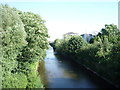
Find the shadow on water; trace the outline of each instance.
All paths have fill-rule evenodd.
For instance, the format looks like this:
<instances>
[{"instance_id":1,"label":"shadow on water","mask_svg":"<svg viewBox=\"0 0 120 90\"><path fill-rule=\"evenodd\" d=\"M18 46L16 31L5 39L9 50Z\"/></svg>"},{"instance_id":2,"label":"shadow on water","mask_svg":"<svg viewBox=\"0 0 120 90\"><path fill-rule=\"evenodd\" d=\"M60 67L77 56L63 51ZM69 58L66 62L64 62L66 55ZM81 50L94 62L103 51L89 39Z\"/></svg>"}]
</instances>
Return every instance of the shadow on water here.
<instances>
[{"instance_id":1,"label":"shadow on water","mask_svg":"<svg viewBox=\"0 0 120 90\"><path fill-rule=\"evenodd\" d=\"M48 86L48 81L46 73L45 64L45 62L44 61L40 61L38 67L38 72L40 76L40 78L44 86L44 87L48 87L47 84Z\"/></svg>"},{"instance_id":2,"label":"shadow on water","mask_svg":"<svg viewBox=\"0 0 120 90\"><path fill-rule=\"evenodd\" d=\"M95 84L95 88L115 88L112 84L106 81L97 75L92 72L88 70L86 70L88 69L75 62L61 57L57 55L55 55L58 59L60 61L68 65L69 67L70 65L70 69L79 76L77 78L78 80L82 78L82 75L84 75L83 78L85 77L86 79L91 81L93 81L91 82Z\"/></svg>"},{"instance_id":3,"label":"shadow on water","mask_svg":"<svg viewBox=\"0 0 120 90\"><path fill-rule=\"evenodd\" d=\"M53 49L51 47L47 52L47 57L46 55L45 61L40 62L38 70L39 74L40 73L42 80L42 81L46 88L106 88L110 86L108 85L107 84L102 82L99 78L92 74L91 74L86 70L82 67L81 67L74 62L73 62L68 59L64 59L59 57L60 56L54 55Z\"/></svg>"}]
</instances>

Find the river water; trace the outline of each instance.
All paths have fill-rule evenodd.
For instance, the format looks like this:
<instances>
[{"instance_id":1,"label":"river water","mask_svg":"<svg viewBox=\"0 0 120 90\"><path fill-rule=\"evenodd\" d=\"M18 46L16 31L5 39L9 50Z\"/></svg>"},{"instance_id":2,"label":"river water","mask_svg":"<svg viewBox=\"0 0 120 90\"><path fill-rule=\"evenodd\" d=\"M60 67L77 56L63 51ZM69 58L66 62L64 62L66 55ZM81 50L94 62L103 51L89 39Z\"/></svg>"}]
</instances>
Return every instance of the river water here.
<instances>
[{"instance_id":1,"label":"river water","mask_svg":"<svg viewBox=\"0 0 120 90\"><path fill-rule=\"evenodd\" d=\"M77 65L72 62L68 60L64 60L59 58L58 56L54 55L54 52L52 48L49 48L46 53L47 54L45 60L44 59L44 64L42 63L38 71L42 73L42 75L41 75L43 80L42 80L45 85L45 87L50 88L97 88L106 87L100 83L99 82L96 78L93 77L95 76L89 75L86 71L82 70L84 69L77 66Z\"/></svg>"}]
</instances>

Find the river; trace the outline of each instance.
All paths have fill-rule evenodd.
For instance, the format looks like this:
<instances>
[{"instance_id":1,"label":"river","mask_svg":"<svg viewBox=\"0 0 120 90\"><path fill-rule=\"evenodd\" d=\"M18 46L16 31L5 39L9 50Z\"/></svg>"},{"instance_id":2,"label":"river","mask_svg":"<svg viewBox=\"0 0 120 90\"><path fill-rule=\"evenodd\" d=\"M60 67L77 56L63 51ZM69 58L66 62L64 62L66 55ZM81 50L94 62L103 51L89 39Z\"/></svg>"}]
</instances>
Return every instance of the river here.
<instances>
[{"instance_id":1,"label":"river","mask_svg":"<svg viewBox=\"0 0 120 90\"><path fill-rule=\"evenodd\" d=\"M45 87L50 88L99 88L106 87L106 85L98 81L97 78L91 75L82 68L81 68L75 64L75 63L68 60L66 60L62 59L55 55L54 56L54 52L52 48L49 48L46 53L47 54L45 59L44 61L44 65L42 62L42 67L38 68L40 70L38 71L42 73L43 84L44 82L45 86Z\"/></svg>"}]
</instances>

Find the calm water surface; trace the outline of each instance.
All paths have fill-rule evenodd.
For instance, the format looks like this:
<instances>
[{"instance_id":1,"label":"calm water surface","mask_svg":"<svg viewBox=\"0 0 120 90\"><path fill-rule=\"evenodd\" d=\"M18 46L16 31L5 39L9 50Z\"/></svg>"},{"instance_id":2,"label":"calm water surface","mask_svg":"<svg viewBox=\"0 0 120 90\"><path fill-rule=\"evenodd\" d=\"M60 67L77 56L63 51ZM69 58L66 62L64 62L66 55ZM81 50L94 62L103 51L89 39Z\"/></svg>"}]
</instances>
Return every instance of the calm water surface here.
<instances>
[{"instance_id":1,"label":"calm water surface","mask_svg":"<svg viewBox=\"0 0 120 90\"><path fill-rule=\"evenodd\" d=\"M43 80L46 85L46 87L51 88L94 88L105 87L103 86L99 83L98 82L94 77L85 72L84 71L83 69L77 66L72 62L68 60L65 60L61 59L54 55L53 49L51 48L47 50L47 56L46 56L43 68L39 68L44 70L42 70L42 74L44 71L43 79L45 80Z\"/></svg>"}]
</instances>

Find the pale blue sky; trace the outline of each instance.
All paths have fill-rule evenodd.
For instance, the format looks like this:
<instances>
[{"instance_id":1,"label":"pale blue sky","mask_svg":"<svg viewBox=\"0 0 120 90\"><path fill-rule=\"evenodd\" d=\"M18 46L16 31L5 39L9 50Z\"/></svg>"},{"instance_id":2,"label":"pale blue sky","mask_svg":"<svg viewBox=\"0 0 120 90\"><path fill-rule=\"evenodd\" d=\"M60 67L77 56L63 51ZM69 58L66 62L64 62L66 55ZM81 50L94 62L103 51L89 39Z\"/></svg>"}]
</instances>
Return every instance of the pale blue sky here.
<instances>
[{"instance_id":1,"label":"pale blue sky","mask_svg":"<svg viewBox=\"0 0 120 90\"><path fill-rule=\"evenodd\" d=\"M64 33L71 32L75 32L80 34L87 33L95 33L96 31L100 31L101 28L104 28L104 25L107 24L112 24L112 23L117 25L118 23L118 1L116 0L110 0L110 3L108 0L104 1L96 1L98 0L90 1L88 2L87 0L83 1L77 0L56 2L57 1L49 1L49 2L46 0L45 1L37 2L17 2L11 1L13 2L7 2L7 4L20 10L25 11L30 11L41 15L46 21L46 23L45 23L48 29L48 32L51 37L49 40L53 40L57 38L61 38ZM7 1L9 0L5 0L3 1Z\"/></svg>"}]
</instances>

